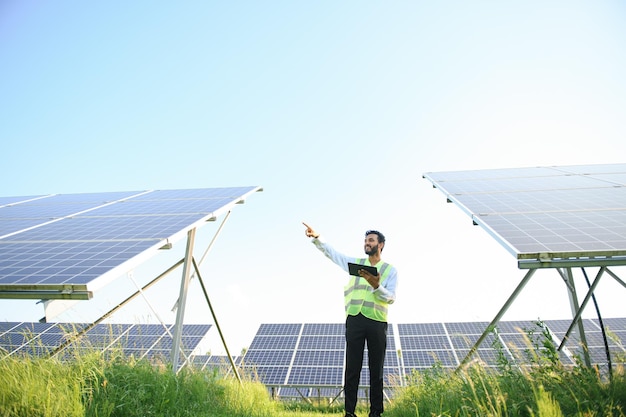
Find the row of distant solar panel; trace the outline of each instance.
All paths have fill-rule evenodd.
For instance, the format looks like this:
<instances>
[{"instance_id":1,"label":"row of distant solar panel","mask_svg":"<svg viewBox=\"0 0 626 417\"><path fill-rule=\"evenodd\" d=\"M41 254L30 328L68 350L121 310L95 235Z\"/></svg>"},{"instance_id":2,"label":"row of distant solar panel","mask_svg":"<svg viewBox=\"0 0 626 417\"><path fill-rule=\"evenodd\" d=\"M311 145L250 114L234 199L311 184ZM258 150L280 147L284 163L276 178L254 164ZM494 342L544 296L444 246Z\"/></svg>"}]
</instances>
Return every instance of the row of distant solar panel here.
<instances>
[{"instance_id":1,"label":"row of distant solar panel","mask_svg":"<svg viewBox=\"0 0 626 417\"><path fill-rule=\"evenodd\" d=\"M262 324L244 357L242 362L245 372L257 375L264 384L275 386L289 385L306 386L324 386L338 388L328 395L338 395L342 384L345 352L344 324L336 324L308 323L306 324ZM386 377L398 373L399 368L393 328L389 330L384 373ZM369 370L364 368L361 375L361 385L369 385ZM311 395L318 395L311 390L304 390ZM364 364L368 361L366 349ZM287 392L281 388L283 395Z\"/></svg>"},{"instance_id":2,"label":"row of distant solar panel","mask_svg":"<svg viewBox=\"0 0 626 417\"><path fill-rule=\"evenodd\" d=\"M261 381L267 385L278 387L297 386L342 387L345 352L344 324L261 324L241 363L247 373L256 373ZM414 323L390 325L385 367L386 386L393 386L413 372L429 368L438 363L445 368L457 368L488 325L488 322L452 322L448 323ZM552 338L554 345L558 346L571 322L567 320L550 320L543 322L544 327L534 321L504 321L497 324L497 333L490 334L477 350L474 358L491 367L497 366L499 361L505 360L514 363L525 363L528 359L528 354L536 348L543 349L543 343L546 337ZM626 363L626 352L619 340L626 340L626 318L610 318L604 320L605 326L609 328L614 339L609 341L613 363ZM584 319L588 345L594 364L606 365L607 361L600 329L597 320ZM575 355L580 355L578 339L574 336L569 339L566 345L568 349L561 352L561 360L566 364L574 364ZM361 380L361 386L369 386L369 374L366 355ZM396 350L394 331L397 327L399 345ZM310 395L318 395L314 390L309 390Z\"/></svg>"},{"instance_id":3,"label":"row of distant solar panel","mask_svg":"<svg viewBox=\"0 0 626 417\"><path fill-rule=\"evenodd\" d=\"M88 350L107 352L118 351L127 356L132 356L136 358L160 358L168 362L171 356L173 325L147 324L97 324L82 334L88 325L76 323L41 323L19 322L0 322L0 358L5 355L45 356L58 352L66 356ZM210 329L211 325L185 324L182 331L181 348L186 356L190 356ZM60 347L64 347L62 351L58 351Z\"/></svg>"},{"instance_id":4,"label":"row of distant solar panel","mask_svg":"<svg viewBox=\"0 0 626 417\"><path fill-rule=\"evenodd\" d=\"M279 395L287 395L289 386L308 387L308 395L320 395L319 391L311 388L325 387L332 390L326 394L338 395L341 391L345 355L343 334L343 324L262 324L245 355L235 359L248 375L256 374L263 383L279 390ZM167 361L170 357L172 342L172 325L144 324L97 324L78 339L72 340L87 324L0 322L0 355L48 355L67 342L63 355L68 355L87 349L101 351L115 351L138 358L160 358ZM392 388L413 372L430 368L438 363L443 367L456 368L487 325L487 322L452 322L448 323L414 323L390 325L385 367L386 386ZM556 347L570 325L569 320L547 320L544 328L532 321L505 321L498 323L497 334L490 334L476 353L476 359L483 361L486 366L497 366L502 359L523 365L534 348L542 349L545 335L551 336ZM626 363L626 351L621 341L626 340L626 318L608 318L603 320L610 333L609 345L614 365ZM597 320L585 319L587 343L594 364L605 366L607 362L601 330ZM187 357L191 355L210 329L211 325L184 325L181 345ZM205 355L190 356L192 366L203 368L218 368L223 372L231 372L229 361L225 357ZM579 348L579 341L573 336L566 345L568 351L561 352L561 361L572 365ZM369 383L366 354L361 379L361 396L367 395L365 390ZM396 351L395 334L396 330L399 343Z\"/></svg>"}]
</instances>

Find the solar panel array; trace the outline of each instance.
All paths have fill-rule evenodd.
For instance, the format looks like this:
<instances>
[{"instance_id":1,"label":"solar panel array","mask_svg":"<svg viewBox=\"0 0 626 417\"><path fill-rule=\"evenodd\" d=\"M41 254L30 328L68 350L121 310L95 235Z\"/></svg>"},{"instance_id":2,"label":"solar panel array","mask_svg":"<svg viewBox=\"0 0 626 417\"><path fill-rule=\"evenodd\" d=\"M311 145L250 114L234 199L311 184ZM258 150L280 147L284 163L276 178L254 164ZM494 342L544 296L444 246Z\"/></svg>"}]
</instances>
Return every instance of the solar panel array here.
<instances>
[{"instance_id":1,"label":"solar panel array","mask_svg":"<svg viewBox=\"0 0 626 417\"><path fill-rule=\"evenodd\" d=\"M83 334L83 329L87 328L88 324L68 323L0 322L0 360L4 355L23 356L48 356L63 348L59 353L67 357L87 351L101 351L106 353L119 352L126 356L138 359L148 358L169 361L173 342L172 336L174 325L150 324L97 324ZM211 325L191 324L185 324L182 329L181 348L187 357L191 355L210 329Z\"/></svg>"},{"instance_id":2,"label":"solar panel array","mask_svg":"<svg viewBox=\"0 0 626 417\"><path fill-rule=\"evenodd\" d=\"M312 324L262 324L252 342L243 359L244 372L257 376L266 386L279 387L279 396L315 396L332 397L340 394L343 383L343 376L345 364L345 324ZM384 377L388 383L399 377L400 368L396 351L394 332L390 327L388 335ZM369 385L369 370L363 369L361 376L361 386ZM363 364L368 364L367 349ZM298 387L297 392L289 387ZM364 391L360 395L367 395ZM320 388L325 388L320 393Z\"/></svg>"},{"instance_id":3,"label":"solar panel array","mask_svg":"<svg viewBox=\"0 0 626 417\"><path fill-rule=\"evenodd\" d=\"M331 398L341 395L345 362L345 351L344 324L291 324L262 324L243 358L241 365L245 372L256 376L279 397L318 397ZM429 369L436 365L455 370L490 323L484 322L442 322L438 323L424 323L390 324L384 372L387 395L391 398L394 386L403 384L404 379L413 373ZM498 323L496 332L491 332L472 357L487 367L497 367L505 361L509 363L526 364L530 362L534 352L545 350L543 343L547 338L551 339L555 348L559 346L571 320L548 320L541 323L534 321L502 321ZM610 318L603 321L612 336L609 340L612 364L626 364L626 351L622 342L626 340L626 318ZM597 320L583 319L587 337L588 348L594 364L606 366L607 360L600 326ZM562 364L573 365L582 354L580 342L574 334L568 340L563 350L559 353ZM366 397L369 384L369 374L366 356L362 372L360 396Z\"/></svg>"},{"instance_id":4,"label":"solar panel array","mask_svg":"<svg viewBox=\"0 0 626 417\"><path fill-rule=\"evenodd\" d=\"M89 286L109 275L124 273L115 269L125 265L129 268L130 261L151 250L153 255L159 249L179 239L189 230L243 200L249 194L260 190L260 187L218 188L51 195L19 197L0 197L0 298L65 298L86 299L92 296Z\"/></svg>"},{"instance_id":5,"label":"solar panel array","mask_svg":"<svg viewBox=\"0 0 626 417\"><path fill-rule=\"evenodd\" d=\"M626 265L626 164L571 166L499 169L426 173L424 177L445 194L448 200L455 203L491 234L508 250L519 259L548 261L553 259L618 257Z\"/></svg>"}]
</instances>

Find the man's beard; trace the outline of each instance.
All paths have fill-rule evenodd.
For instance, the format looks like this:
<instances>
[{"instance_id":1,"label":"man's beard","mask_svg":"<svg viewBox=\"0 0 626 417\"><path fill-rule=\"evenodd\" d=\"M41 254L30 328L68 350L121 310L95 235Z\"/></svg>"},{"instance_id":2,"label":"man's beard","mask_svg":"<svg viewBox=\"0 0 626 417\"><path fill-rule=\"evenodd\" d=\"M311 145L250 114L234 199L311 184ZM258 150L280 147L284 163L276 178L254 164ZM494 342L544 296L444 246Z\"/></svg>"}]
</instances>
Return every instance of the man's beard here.
<instances>
[{"instance_id":1,"label":"man's beard","mask_svg":"<svg viewBox=\"0 0 626 417\"><path fill-rule=\"evenodd\" d=\"M378 245L374 246L372 246L368 252L367 246L366 248L365 246L365 254L370 255L374 255L378 253Z\"/></svg>"}]
</instances>

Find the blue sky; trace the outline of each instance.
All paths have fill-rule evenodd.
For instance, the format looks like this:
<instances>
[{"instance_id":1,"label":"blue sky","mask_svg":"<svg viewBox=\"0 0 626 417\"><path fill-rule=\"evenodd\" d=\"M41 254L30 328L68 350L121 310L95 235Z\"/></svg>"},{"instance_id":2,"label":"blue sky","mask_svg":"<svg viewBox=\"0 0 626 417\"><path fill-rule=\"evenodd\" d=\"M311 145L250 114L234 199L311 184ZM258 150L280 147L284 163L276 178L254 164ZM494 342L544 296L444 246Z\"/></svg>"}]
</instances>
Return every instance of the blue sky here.
<instances>
[{"instance_id":1,"label":"blue sky","mask_svg":"<svg viewBox=\"0 0 626 417\"><path fill-rule=\"evenodd\" d=\"M258 185L265 189L234 210L205 265L205 278L220 322L234 351L247 346L261 322L341 322L344 275L307 242L300 221L307 221L344 253L362 254L362 232L373 227L383 231L389 239L383 255L401 271L397 302L389 314L392 322L491 320L522 277L514 258L421 178L423 172L529 166L623 162L626 151L626 35L626 6L620 1L582 2L395 1L297 2L84 2L74 1L38 2L4 1L0 7L0 152L1 195L11 195ZM565 288L556 272L538 273L504 319L567 318L570 314ZM122 276L111 291L73 308L66 320L90 320L120 293L126 279ZM0 301L0 319L36 320L43 309L31 301ZM152 293L163 319L171 322L172 295L178 292L177 276ZM605 315L624 316L626 312L609 280L598 295ZM186 315L187 322L212 322L197 285ZM115 319L153 321L153 314L140 302ZM134 271L136 279L146 279L157 267L153 265ZM206 243L217 228L207 224L198 239Z\"/></svg>"}]
</instances>

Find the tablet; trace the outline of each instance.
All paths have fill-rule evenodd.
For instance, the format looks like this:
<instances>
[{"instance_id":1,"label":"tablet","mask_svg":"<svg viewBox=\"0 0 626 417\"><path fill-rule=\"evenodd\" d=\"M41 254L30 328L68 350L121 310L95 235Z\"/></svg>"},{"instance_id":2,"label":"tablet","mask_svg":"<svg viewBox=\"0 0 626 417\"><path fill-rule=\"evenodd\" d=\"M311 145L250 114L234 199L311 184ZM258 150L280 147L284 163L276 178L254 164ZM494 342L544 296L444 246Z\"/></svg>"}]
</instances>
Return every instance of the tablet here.
<instances>
[{"instance_id":1,"label":"tablet","mask_svg":"<svg viewBox=\"0 0 626 417\"><path fill-rule=\"evenodd\" d=\"M372 274L373 275L377 276L378 272L376 267L352 263L348 263L348 266L350 275L359 276L358 271L362 269L366 270Z\"/></svg>"}]
</instances>

